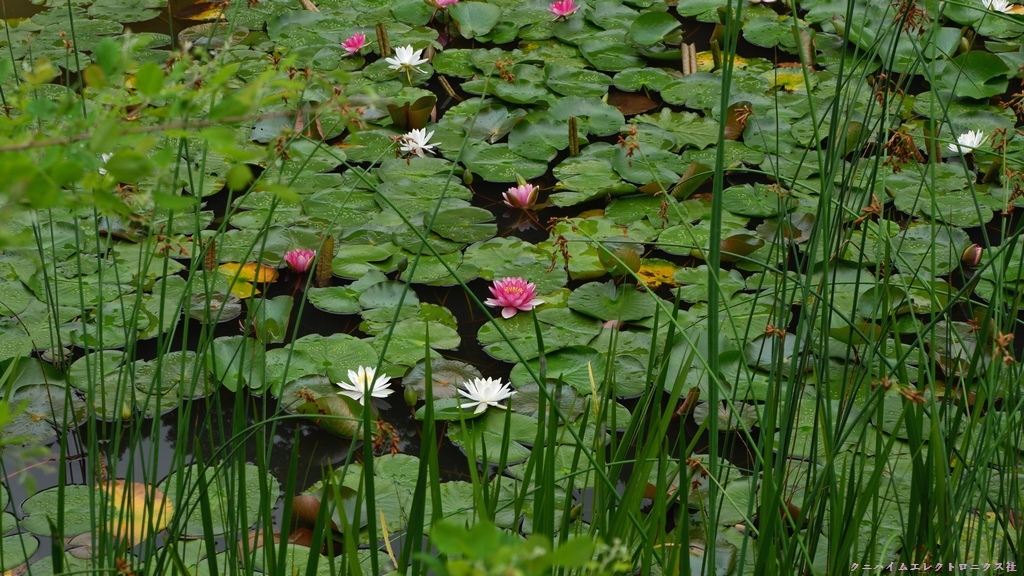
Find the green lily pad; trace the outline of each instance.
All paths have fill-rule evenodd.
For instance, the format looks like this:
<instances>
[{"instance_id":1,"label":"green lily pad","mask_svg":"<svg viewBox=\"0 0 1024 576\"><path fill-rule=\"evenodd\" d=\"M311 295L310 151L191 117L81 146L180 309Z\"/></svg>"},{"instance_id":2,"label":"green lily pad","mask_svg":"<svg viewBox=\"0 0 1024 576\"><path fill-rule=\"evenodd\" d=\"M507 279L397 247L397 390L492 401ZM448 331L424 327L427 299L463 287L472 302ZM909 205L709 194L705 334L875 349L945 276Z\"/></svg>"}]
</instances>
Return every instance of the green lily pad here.
<instances>
[{"instance_id":1,"label":"green lily pad","mask_svg":"<svg viewBox=\"0 0 1024 576\"><path fill-rule=\"evenodd\" d=\"M265 363L265 349L263 343L253 338L241 336L219 337L211 343L212 352L206 356L206 366L214 380L233 392L237 391L240 387L246 387L259 394L266 388L267 383L264 377Z\"/></svg>"},{"instance_id":2,"label":"green lily pad","mask_svg":"<svg viewBox=\"0 0 1024 576\"><path fill-rule=\"evenodd\" d=\"M494 322L485 324L479 329L478 338L486 353L494 358L511 362L519 361L520 356L526 359L538 357L540 348L532 318L526 315L517 315L510 319L496 318ZM536 316L541 325L541 335L546 353L572 345L587 345L601 332L601 322L565 308L555 308L537 311ZM504 334L498 330L496 326L500 326Z\"/></svg>"},{"instance_id":3,"label":"green lily pad","mask_svg":"<svg viewBox=\"0 0 1024 576\"><path fill-rule=\"evenodd\" d=\"M383 353L388 362L402 366L413 366L424 358L426 353L427 335L426 323L417 319L409 319L396 323L392 332L385 331L378 335L373 342L374 347L379 353ZM440 350L453 350L458 348L461 341L457 331L446 325L439 322L429 322L429 343L431 349Z\"/></svg>"},{"instance_id":4,"label":"green lily pad","mask_svg":"<svg viewBox=\"0 0 1024 576\"><path fill-rule=\"evenodd\" d=\"M572 96L558 99L551 107L549 113L553 119L567 123L570 117L575 117L579 119L577 126L581 135L592 134L598 136L607 136L617 133L625 122L624 117L619 110L597 98L584 98Z\"/></svg>"},{"instance_id":5,"label":"green lily pad","mask_svg":"<svg viewBox=\"0 0 1024 576\"><path fill-rule=\"evenodd\" d=\"M580 287L573 291L568 300L569 307L574 310L602 320L615 320L627 322L643 319L654 315L656 306L653 294L639 291L636 287L626 284L617 287L613 282L598 283L592 282Z\"/></svg>"},{"instance_id":6,"label":"green lily pad","mask_svg":"<svg viewBox=\"0 0 1024 576\"><path fill-rule=\"evenodd\" d=\"M259 299L255 301L256 306L253 311L251 319L251 326L258 339L265 344L283 342L288 334L288 330L294 299L289 295L283 295L268 299Z\"/></svg>"},{"instance_id":7,"label":"green lily pad","mask_svg":"<svg viewBox=\"0 0 1024 576\"><path fill-rule=\"evenodd\" d=\"M948 61L938 80L939 87L953 91L954 96L981 99L1005 93L1008 87L1008 78L1012 75L1010 69L1002 59L991 53L979 50L972 50L955 57Z\"/></svg>"},{"instance_id":8,"label":"green lily pad","mask_svg":"<svg viewBox=\"0 0 1024 576\"><path fill-rule=\"evenodd\" d=\"M35 553L39 546L39 540L32 535L24 534L13 534L15 535L5 536L0 543L0 570L6 571L10 571L26 563Z\"/></svg>"},{"instance_id":9,"label":"green lily pad","mask_svg":"<svg viewBox=\"0 0 1024 576\"><path fill-rule=\"evenodd\" d=\"M449 427L447 433L449 439L468 454L471 449L476 461L497 462L503 450L507 450L506 461L510 463L522 461L529 457L531 451L523 445L536 441L537 420L526 416L514 413L510 414L511 422L507 435L505 432L506 413L491 409L484 417L467 422L465 426L453 422Z\"/></svg>"},{"instance_id":10,"label":"green lily pad","mask_svg":"<svg viewBox=\"0 0 1024 576\"><path fill-rule=\"evenodd\" d=\"M431 378L433 399L459 398L458 389L459 385L481 377L481 372L471 365L455 360L440 358L431 361ZM425 368L425 361L419 361L403 379L403 385L408 389L414 390L420 399L425 398L426 387Z\"/></svg>"},{"instance_id":11,"label":"green lily pad","mask_svg":"<svg viewBox=\"0 0 1024 576\"><path fill-rule=\"evenodd\" d=\"M91 532L100 512L93 507L94 492L91 487L79 485L68 485L63 487L63 534L74 535ZM58 506L59 488L54 487L34 494L21 505L24 516L21 521L21 528L38 535L49 537L51 533L50 522L56 523Z\"/></svg>"},{"instance_id":12,"label":"green lily pad","mask_svg":"<svg viewBox=\"0 0 1024 576\"><path fill-rule=\"evenodd\" d=\"M488 181L500 183L505 182L515 182L517 173L527 179L539 177L547 171L546 163L525 158L515 153L510 149L508 144L497 144L488 146L483 145L469 146L463 153L461 158L468 169Z\"/></svg>"},{"instance_id":13,"label":"green lily pad","mask_svg":"<svg viewBox=\"0 0 1024 576\"><path fill-rule=\"evenodd\" d=\"M574 68L551 64L545 67L545 82L553 91L563 96L594 97L600 97L607 93L608 89L612 82L610 77L597 71Z\"/></svg>"},{"instance_id":14,"label":"green lily pad","mask_svg":"<svg viewBox=\"0 0 1024 576\"><path fill-rule=\"evenodd\" d=\"M627 38L634 43L643 46L650 46L664 40L682 26L678 20L667 12L651 11L642 14L631 22Z\"/></svg>"},{"instance_id":15,"label":"green lily pad","mask_svg":"<svg viewBox=\"0 0 1024 576\"><path fill-rule=\"evenodd\" d=\"M255 524L265 506L272 507L280 495L280 486L276 479L250 464L245 465L241 484L237 474L228 474L218 467L195 464L171 473L161 485L161 490L173 501L177 519L184 517L182 535L200 536L204 534L224 534L231 530L245 530L249 526L238 526L239 518L246 518ZM209 521L204 521L199 501L203 498L210 511Z\"/></svg>"},{"instance_id":16,"label":"green lily pad","mask_svg":"<svg viewBox=\"0 0 1024 576\"><path fill-rule=\"evenodd\" d=\"M703 302L707 301L711 278L711 272L706 264L691 268L682 268L674 273L673 280L677 283L682 285L674 292L678 297L689 302ZM717 285L720 297L724 301L731 299L734 295L745 287L745 282L741 274L736 270L718 270Z\"/></svg>"},{"instance_id":17,"label":"green lily pad","mask_svg":"<svg viewBox=\"0 0 1024 576\"><path fill-rule=\"evenodd\" d=\"M462 2L448 7L446 11L456 24L463 38L472 39L484 36L491 31L501 18L502 10L499 6L482 2Z\"/></svg>"}]
</instances>

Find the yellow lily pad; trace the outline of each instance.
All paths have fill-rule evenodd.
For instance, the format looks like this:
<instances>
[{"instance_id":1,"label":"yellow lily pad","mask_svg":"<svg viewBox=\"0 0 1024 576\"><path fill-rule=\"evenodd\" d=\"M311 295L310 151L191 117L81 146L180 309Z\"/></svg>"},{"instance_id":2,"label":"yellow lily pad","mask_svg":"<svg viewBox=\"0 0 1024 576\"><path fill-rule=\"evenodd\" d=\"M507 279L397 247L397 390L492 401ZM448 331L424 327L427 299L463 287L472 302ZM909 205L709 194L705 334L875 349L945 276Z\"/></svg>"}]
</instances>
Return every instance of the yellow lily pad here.
<instances>
[{"instance_id":1,"label":"yellow lily pad","mask_svg":"<svg viewBox=\"0 0 1024 576\"><path fill-rule=\"evenodd\" d=\"M655 290L661 286L666 285L674 287L679 285L673 279L675 272L680 268L665 260L654 258L649 258L644 260L640 269L637 273L643 281L646 287L651 290Z\"/></svg>"},{"instance_id":2,"label":"yellow lily pad","mask_svg":"<svg viewBox=\"0 0 1024 576\"><path fill-rule=\"evenodd\" d=\"M119 479L103 486L103 489L109 496L112 507L111 516L107 524L108 531L116 540L124 540L133 546L145 540L155 533L164 529L169 525L174 513L173 503L159 490L154 487L137 482L127 483L123 480Z\"/></svg>"},{"instance_id":3,"label":"yellow lily pad","mask_svg":"<svg viewBox=\"0 0 1024 576\"><path fill-rule=\"evenodd\" d=\"M257 263L250 262L245 264L235 263L226 263L219 266L217 270L231 278L237 278L248 282L267 283L275 282L278 278L279 274L276 269Z\"/></svg>"}]
</instances>

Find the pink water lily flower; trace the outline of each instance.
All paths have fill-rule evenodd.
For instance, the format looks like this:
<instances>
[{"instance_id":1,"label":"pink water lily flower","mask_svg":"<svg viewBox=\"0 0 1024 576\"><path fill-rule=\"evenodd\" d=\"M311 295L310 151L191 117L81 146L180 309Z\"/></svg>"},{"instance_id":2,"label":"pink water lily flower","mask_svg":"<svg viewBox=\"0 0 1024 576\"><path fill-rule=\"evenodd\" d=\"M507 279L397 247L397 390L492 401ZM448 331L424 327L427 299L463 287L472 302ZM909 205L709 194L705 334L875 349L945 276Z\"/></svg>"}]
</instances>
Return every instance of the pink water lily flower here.
<instances>
[{"instance_id":1,"label":"pink water lily flower","mask_svg":"<svg viewBox=\"0 0 1024 576\"><path fill-rule=\"evenodd\" d=\"M504 200L504 204L512 208L521 209L530 209L536 202L539 188L530 184L525 184L520 186L510 187L507 191L503 193Z\"/></svg>"},{"instance_id":2,"label":"pink water lily flower","mask_svg":"<svg viewBox=\"0 0 1024 576\"><path fill-rule=\"evenodd\" d=\"M438 8L443 10L444 9L451 5L457 4L460 0L433 0Z\"/></svg>"},{"instance_id":3,"label":"pink water lily flower","mask_svg":"<svg viewBox=\"0 0 1024 576\"><path fill-rule=\"evenodd\" d=\"M283 258L288 266L292 271L301 273L309 271L317 254L314 250L306 249L296 249L284 254Z\"/></svg>"},{"instance_id":4,"label":"pink water lily flower","mask_svg":"<svg viewBox=\"0 0 1024 576\"><path fill-rule=\"evenodd\" d=\"M513 317L518 311L529 311L544 302L536 298L537 293L535 284L528 282L519 276L495 281L493 286L488 289L495 298L488 298L484 303L489 306L502 308L502 316L507 319Z\"/></svg>"},{"instance_id":5,"label":"pink water lily flower","mask_svg":"<svg viewBox=\"0 0 1024 576\"><path fill-rule=\"evenodd\" d=\"M347 39L342 44L343 48L350 54L354 54L364 47L367 43L365 34L361 32L357 32Z\"/></svg>"},{"instance_id":6,"label":"pink water lily flower","mask_svg":"<svg viewBox=\"0 0 1024 576\"><path fill-rule=\"evenodd\" d=\"M578 10L578 6L576 6L574 0L557 0L552 2L548 10L552 14L559 18L565 18L573 14Z\"/></svg>"}]
</instances>

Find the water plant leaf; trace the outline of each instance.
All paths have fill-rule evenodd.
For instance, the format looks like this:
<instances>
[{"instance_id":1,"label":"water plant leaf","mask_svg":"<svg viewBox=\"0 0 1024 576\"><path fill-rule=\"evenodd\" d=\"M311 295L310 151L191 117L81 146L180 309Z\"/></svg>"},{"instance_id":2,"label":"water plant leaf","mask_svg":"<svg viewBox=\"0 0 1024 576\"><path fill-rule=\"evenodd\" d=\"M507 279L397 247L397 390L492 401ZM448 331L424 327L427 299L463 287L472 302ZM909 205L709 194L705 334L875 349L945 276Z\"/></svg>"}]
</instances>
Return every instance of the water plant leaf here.
<instances>
[{"instance_id":1,"label":"water plant leaf","mask_svg":"<svg viewBox=\"0 0 1024 576\"><path fill-rule=\"evenodd\" d=\"M411 367L424 358L427 342L426 332L427 328L426 323L418 319L406 319L395 324L394 329L390 334L386 331L379 334L373 341L374 348L380 352L384 351L387 342L386 360L394 364ZM453 350L458 349L461 339L457 331L450 327L439 322L429 322L429 340L430 348L436 350Z\"/></svg>"},{"instance_id":2,"label":"water plant leaf","mask_svg":"<svg viewBox=\"0 0 1024 576\"><path fill-rule=\"evenodd\" d=\"M536 331L532 320L528 315L520 314L510 319L496 318L494 323L483 324L478 333L478 338L486 353L494 358L511 362L518 361L520 355L527 359L535 358L539 353ZM601 330L601 323L589 317L572 311L566 308L554 308L538 311L536 317L541 323L541 330L545 351L550 352L567 346L588 344ZM501 326L504 336L497 329L494 324Z\"/></svg>"},{"instance_id":3,"label":"water plant leaf","mask_svg":"<svg viewBox=\"0 0 1024 576\"><path fill-rule=\"evenodd\" d=\"M481 372L471 365L461 361L441 358L431 360L431 374L433 398L438 399L459 398L458 389L461 384L482 377ZM421 360L403 377L403 385L415 391L419 399L424 399L426 389L425 368L426 360Z\"/></svg>"},{"instance_id":4,"label":"water plant leaf","mask_svg":"<svg viewBox=\"0 0 1024 576\"><path fill-rule=\"evenodd\" d=\"M448 438L468 455L471 450L477 461L496 462L503 451L503 446L507 444L507 462L512 463L524 460L530 455L530 450L523 445L531 443L536 439L537 420L524 415L514 413L510 414L511 422L507 436L505 432L506 413L499 410L488 410L484 416L462 425L454 422L449 425L447 433Z\"/></svg>"},{"instance_id":5,"label":"water plant leaf","mask_svg":"<svg viewBox=\"0 0 1024 576\"><path fill-rule=\"evenodd\" d=\"M247 282L266 283L271 283L276 281L279 275L278 271L274 268L253 262L249 262L244 264L234 263L228 263L222 264L218 267L218 271L230 278L236 277Z\"/></svg>"},{"instance_id":6,"label":"water plant leaf","mask_svg":"<svg viewBox=\"0 0 1024 576\"><path fill-rule=\"evenodd\" d=\"M94 495L92 487L81 485L68 485L63 487L63 523L62 527L64 534L74 535L91 532L98 512L93 508L91 499ZM59 488L55 487L38 492L27 499L21 506L23 516L20 527L34 534L47 537L51 534L50 522L57 523L58 500Z\"/></svg>"},{"instance_id":7,"label":"water plant leaf","mask_svg":"<svg viewBox=\"0 0 1024 576\"><path fill-rule=\"evenodd\" d=\"M578 128L582 135L608 136L618 132L624 123L624 117L616 108L597 98L587 98L573 96L558 99L551 107L549 113L555 121L567 122L570 117L579 117Z\"/></svg>"},{"instance_id":8,"label":"water plant leaf","mask_svg":"<svg viewBox=\"0 0 1024 576\"><path fill-rule=\"evenodd\" d=\"M758 419L757 408L754 404L742 402L732 404L724 403L720 404L715 412L714 416L718 418L718 425L720 430L751 430ZM693 414L695 422L699 425L703 424L707 418L711 416L712 408L709 402L701 402L694 409Z\"/></svg>"},{"instance_id":9,"label":"water plant leaf","mask_svg":"<svg viewBox=\"0 0 1024 576\"><path fill-rule=\"evenodd\" d=\"M487 411L475 412L476 407L468 408L463 407L469 400L462 398L445 398L433 401L434 419L440 421L467 421L484 415ZM426 404L416 410L414 417L419 420L426 418Z\"/></svg>"},{"instance_id":10,"label":"water plant leaf","mask_svg":"<svg viewBox=\"0 0 1024 576\"><path fill-rule=\"evenodd\" d=\"M981 99L1005 93L1008 87L1008 77L1012 75L1006 63L999 57L989 52L978 50L971 50L955 57L948 61L941 75L937 79L937 84L942 88L952 90L954 96Z\"/></svg>"},{"instance_id":11,"label":"water plant leaf","mask_svg":"<svg viewBox=\"0 0 1024 576\"><path fill-rule=\"evenodd\" d=\"M240 298L234 294L226 293L217 291L206 294L199 293L193 294L187 311L190 318L205 323L217 322L221 323L233 320L241 314L242 306Z\"/></svg>"},{"instance_id":12,"label":"water plant leaf","mask_svg":"<svg viewBox=\"0 0 1024 576\"><path fill-rule=\"evenodd\" d=\"M414 290L399 282L381 282L368 287L359 296L359 303L364 309L395 308L401 303L406 306L414 306L419 304L419 299Z\"/></svg>"},{"instance_id":13,"label":"water plant leaf","mask_svg":"<svg viewBox=\"0 0 1024 576\"><path fill-rule=\"evenodd\" d=\"M550 64L545 67L545 83L555 92L563 96L594 97L602 97L608 92L608 88L612 82L611 78L601 72L570 67L554 64Z\"/></svg>"},{"instance_id":14,"label":"water plant leaf","mask_svg":"<svg viewBox=\"0 0 1024 576\"><path fill-rule=\"evenodd\" d=\"M218 535L238 528L239 518L247 518L254 522L260 517L261 504L271 507L280 495L280 486L275 477L261 472L257 466L249 464L235 474L225 474L219 467L194 464L169 474L160 487L173 504L176 515L185 517L182 534L187 536ZM205 522L201 513L200 499L204 500L210 511L210 522ZM203 475L204 490L200 490L200 475Z\"/></svg>"},{"instance_id":15,"label":"water plant leaf","mask_svg":"<svg viewBox=\"0 0 1024 576\"><path fill-rule=\"evenodd\" d=\"M476 207L441 209L436 215L431 230L441 236L456 242L469 243L489 239L497 233L497 225L490 223L493 219L493 215L490 211Z\"/></svg>"},{"instance_id":16,"label":"water plant leaf","mask_svg":"<svg viewBox=\"0 0 1024 576\"><path fill-rule=\"evenodd\" d=\"M12 571L24 564L34 555L39 546L39 540L32 535L24 534L16 534L7 536L0 540L0 570L7 572Z\"/></svg>"},{"instance_id":17,"label":"water plant leaf","mask_svg":"<svg viewBox=\"0 0 1024 576\"><path fill-rule=\"evenodd\" d=\"M608 71L617 71L639 66L644 64L645 60L635 48L623 42L612 39L619 34L614 31L610 34L606 34L599 37L590 37L583 40L579 45L579 52L595 69Z\"/></svg>"},{"instance_id":18,"label":"water plant leaf","mask_svg":"<svg viewBox=\"0 0 1024 576\"><path fill-rule=\"evenodd\" d=\"M707 301L710 286L711 272L708 266L703 264L696 267L688 267L682 268L675 273L673 280L681 286L675 292L678 297L689 302L698 302ZM742 275L736 270L719 270L716 284L720 295L723 300L728 300L745 287L745 282Z\"/></svg>"},{"instance_id":19,"label":"water plant leaf","mask_svg":"<svg viewBox=\"0 0 1024 576\"><path fill-rule=\"evenodd\" d=\"M570 386L548 387L548 392L554 402L558 405L562 412L570 422L576 420L582 413L586 406L584 397L577 393L575 389ZM526 416L537 417L540 407L540 398L542 394L540 387L537 383L528 383L516 388L516 393L509 401L515 412Z\"/></svg>"},{"instance_id":20,"label":"water plant leaf","mask_svg":"<svg viewBox=\"0 0 1024 576\"><path fill-rule=\"evenodd\" d=\"M476 39L484 36L493 29L500 19L502 14L502 9L498 6L482 2L462 2L448 7L447 12L456 24L462 37L468 39Z\"/></svg>"},{"instance_id":21,"label":"water plant leaf","mask_svg":"<svg viewBox=\"0 0 1024 576\"><path fill-rule=\"evenodd\" d=\"M591 282L580 287L573 291L568 300L568 306L575 311L606 321L611 320L617 320L626 322L638 320L652 316L655 310L655 303L651 294L639 291L635 286L625 285L617 286L612 282L599 283Z\"/></svg>"},{"instance_id":22,"label":"water plant leaf","mask_svg":"<svg viewBox=\"0 0 1024 576\"><path fill-rule=\"evenodd\" d=\"M311 288L305 292L310 304L320 310L338 314L351 314L358 313L362 308L358 300L358 295L348 287L340 286L319 288Z\"/></svg>"},{"instance_id":23,"label":"water plant leaf","mask_svg":"<svg viewBox=\"0 0 1024 576\"><path fill-rule=\"evenodd\" d=\"M197 353L187 350L167 353L156 359L148 361L136 360L130 369L134 375L134 386L139 393L137 397L146 415L154 415L166 412L178 407L180 400L207 396L216 390L216 384L208 380L202 367Z\"/></svg>"},{"instance_id":24,"label":"water plant leaf","mask_svg":"<svg viewBox=\"0 0 1024 576\"><path fill-rule=\"evenodd\" d=\"M674 17L666 12L650 11L641 14L632 21L627 34L627 38L634 43L643 46L650 46L665 40L673 33L681 28L682 24Z\"/></svg>"},{"instance_id":25,"label":"water plant leaf","mask_svg":"<svg viewBox=\"0 0 1024 576\"><path fill-rule=\"evenodd\" d=\"M211 353L206 356L206 367L210 372L213 381L234 392L244 385L255 393L260 393L266 388L267 382L264 377L265 363L265 349L263 344L256 339L243 336L218 337L211 343Z\"/></svg>"},{"instance_id":26,"label":"water plant leaf","mask_svg":"<svg viewBox=\"0 0 1024 576\"><path fill-rule=\"evenodd\" d=\"M516 173L527 179L537 178L547 172L547 164L539 161L525 158L511 151L508 144L495 144L493 145L471 145L466 148L461 158L468 169L488 181L497 183L516 182Z\"/></svg>"},{"instance_id":27,"label":"water plant leaf","mask_svg":"<svg viewBox=\"0 0 1024 576\"><path fill-rule=\"evenodd\" d=\"M511 151L525 158L545 162L553 160L559 151L568 148L568 137L565 123L552 118L544 111L533 111L526 115L523 121L516 124L509 134L508 144Z\"/></svg>"},{"instance_id":28,"label":"water plant leaf","mask_svg":"<svg viewBox=\"0 0 1024 576\"><path fill-rule=\"evenodd\" d=\"M83 422L87 415L86 402L57 380L53 379L48 385L44 383L21 385L3 399L12 407L19 407L8 422L0 430L0 438L7 442L31 445L47 441L55 436L58 430ZM65 402L69 407L68 416L65 420L64 410Z\"/></svg>"},{"instance_id":29,"label":"water plant leaf","mask_svg":"<svg viewBox=\"0 0 1024 576\"><path fill-rule=\"evenodd\" d=\"M127 482L121 478L101 485L101 492L112 509L106 529L116 541L125 541L130 547L138 544L169 526L174 514L174 506L160 489L138 482Z\"/></svg>"},{"instance_id":30,"label":"water plant leaf","mask_svg":"<svg viewBox=\"0 0 1024 576\"><path fill-rule=\"evenodd\" d=\"M257 300L251 316L251 328L259 340L265 344L283 342L287 334L294 300L291 295L280 295L269 299L265 298Z\"/></svg>"},{"instance_id":31,"label":"water plant leaf","mask_svg":"<svg viewBox=\"0 0 1024 576\"><path fill-rule=\"evenodd\" d=\"M414 129L421 129L426 126L436 103L436 96L430 95L420 97L414 102L407 102L400 106L388 104L387 109L390 116L395 127L404 132Z\"/></svg>"}]
</instances>

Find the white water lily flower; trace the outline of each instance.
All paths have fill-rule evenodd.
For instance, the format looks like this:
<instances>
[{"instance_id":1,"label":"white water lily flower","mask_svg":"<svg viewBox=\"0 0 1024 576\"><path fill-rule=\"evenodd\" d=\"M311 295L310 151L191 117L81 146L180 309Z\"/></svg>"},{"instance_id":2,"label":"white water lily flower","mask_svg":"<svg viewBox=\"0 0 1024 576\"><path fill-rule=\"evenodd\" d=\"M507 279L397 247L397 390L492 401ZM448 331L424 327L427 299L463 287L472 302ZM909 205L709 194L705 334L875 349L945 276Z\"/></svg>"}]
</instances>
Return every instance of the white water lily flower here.
<instances>
[{"instance_id":1,"label":"white water lily flower","mask_svg":"<svg viewBox=\"0 0 1024 576\"><path fill-rule=\"evenodd\" d=\"M346 396L358 401L361 405L365 405L366 397L379 398L385 398L394 392L390 387L390 377L381 376L374 380L375 374L375 369L371 367L360 366L357 371L348 370L348 374L351 384L344 382L337 383L343 390L337 393Z\"/></svg>"},{"instance_id":2,"label":"white water lily flower","mask_svg":"<svg viewBox=\"0 0 1024 576\"><path fill-rule=\"evenodd\" d=\"M389 64L389 68L395 70L404 70L409 74L411 71L424 72L416 67L422 64L427 63L426 59L421 58L423 50L414 50L411 45L406 45L408 46L395 48L395 57L386 58L385 61Z\"/></svg>"},{"instance_id":3,"label":"white water lily flower","mask_svg":"<svg viewBox=\"0 0 1024 576\"><path fill-rule=\"evenodd\" d=\"M956 143L951 143L947 145L948 149L953 153L962 154L970 153L981 145L988 137L981 131L970 130L957 136Z\"/></svg>"},{"instance_id":4,"label":"white water lily flower","mask_svg":"<svg viewBox=\"0 0 1024 576\"><path fill-rule=\"evenodd\" d=\"M1004 13L1008 13L1012 6L1010 3L1004 0L981 0L986 9L993 11Z\"/></svg>"},{"instance_id":5,"label":"white water lily flower","mask_svg":"<svg viewBox=\"0 0 1024 576\"><path fill-rule=\"evenodd\" d=\"M400 150L402 154L415 154L420 157L426 157L425 152L431 151L436 146L428 143L434 133L433 131L428 133L425 129L414 129L399 138Z\"/></svg>"},{"instance_id":6,"label":"white water lily flower","mask_svg":"<svg viewBox=\"0 0 1024 576\"><path fill-rule=\"evenodd\" d=\"M460 405L460 408L469 408L476 407L474 413L479 414L486 410L488 406L505 409L500 402L509 398L516 393L508 383L502 384L501 379L481 378L476 378L471 382L465 382L466 390L459 389L458 393L472 401Z\"/></svg>"}]
</instances>

